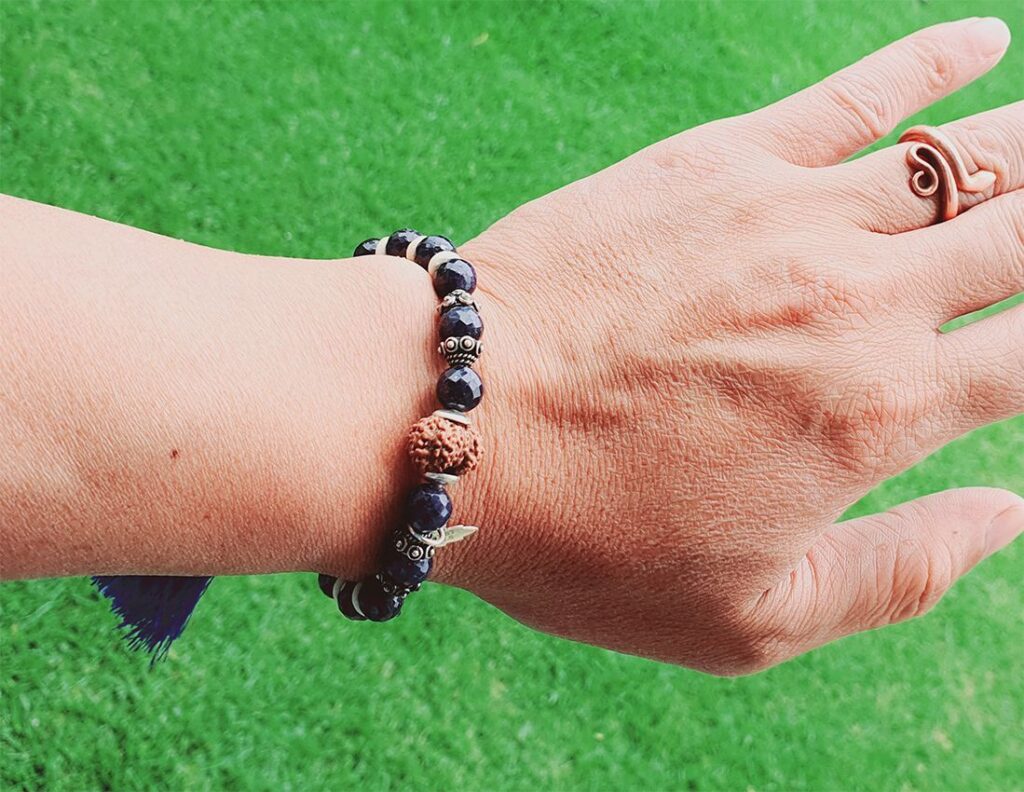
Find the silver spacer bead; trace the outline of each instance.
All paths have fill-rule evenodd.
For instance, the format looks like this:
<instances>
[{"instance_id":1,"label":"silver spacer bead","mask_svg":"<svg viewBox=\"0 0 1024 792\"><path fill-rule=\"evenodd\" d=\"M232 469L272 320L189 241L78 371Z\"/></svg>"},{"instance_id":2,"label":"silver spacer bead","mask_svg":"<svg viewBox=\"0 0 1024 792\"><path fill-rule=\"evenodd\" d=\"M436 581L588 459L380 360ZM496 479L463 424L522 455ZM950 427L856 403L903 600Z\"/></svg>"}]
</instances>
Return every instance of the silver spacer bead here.
<instances>
[{"instance_id":1,"label":"silver spacer bead","mask_svg":"<svg viewBox=\"0 0 1024 792\"><path fill-rule=\"evenodd\" d=\"M438 307L438 312L442 313L451 308L459 305L472 307L475 310L480 311L474 297L469 293L460 289L455 289L444 297Z\"/></svg>"},{"instance_id":2,"label":"silver spacer bead","mask_svg":"<svg viewBox=\"0 0 1024 792\"><path fill-rule=\"evenodd\" d=\"M437 409L432 414L450 421L468 426L472 423L469 418L465 413L453 410Z\"/></svg>"},{"instance_id":3,"label":"silver spacer bead","mask_svg":"<svg viewBox=\"0 0 1024 792\"><path fill-rule=\"evenodd\" d=\"M441 341L438 347L438 352L444 356L450 366L471 366L478 358L482 352L482 345L481 341L471 336L462 336L460 337L450 337Z\"/></svg>"},{"instance_id":4,"label":"silver spacer bead","mask_svg":"<svg viewBox=\"0 0 1024 792\"><path fill-rule=\"evenodd\" d=\"M438 472L426 472L424 475L425 479L444 486L449 486L458 483L459 479L458 475Z\"/></svg>"}]
</instances>

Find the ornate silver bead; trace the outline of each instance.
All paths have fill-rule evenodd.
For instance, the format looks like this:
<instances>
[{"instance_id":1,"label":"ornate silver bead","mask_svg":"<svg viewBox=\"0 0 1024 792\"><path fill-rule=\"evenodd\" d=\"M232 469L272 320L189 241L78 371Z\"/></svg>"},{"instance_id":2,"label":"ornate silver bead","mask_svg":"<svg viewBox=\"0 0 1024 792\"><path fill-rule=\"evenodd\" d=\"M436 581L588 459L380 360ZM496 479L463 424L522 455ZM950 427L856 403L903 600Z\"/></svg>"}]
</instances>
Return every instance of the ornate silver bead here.
<instances>
[{"instance_id":1,"label":"ornate silver bead","mask_svg":"<svg viewBox=\"0 0 1024 792\"><path fill-rule=\"evenodd\" d=\"M438 312L443 314L446 311L456 306L467 306L471 307L475 310L479 311L478 305L471 294L461 289L456 289L443 297L441 302L438 307Z\"/></svg>"},{"instance_id":2,"label":"ornate silver bead","mask_svg":"<svg viewBox=\"0 0 1024 792\"><path fill-rule=\"evenodd\" d=\"M463 366L470 366L475 362L482 352L482 344L479 340L471 336L448 337L439 344L438 350L452 367Z\"/></svg>"},{"instance_id":3,"label":"ornate silver bead","mask_svg":"<svg viewBox=\"0 0 1024 792\"><path fill-rule=\"evenodd\" d=\"M415 535L407 528L404 530L396 531L392 538L392 544L395 551L413 561L434 557L436 547L440 546L439 542L444 539L443 531L433 532L425 537L426 541Z\"/></svg>"}]
</instances>

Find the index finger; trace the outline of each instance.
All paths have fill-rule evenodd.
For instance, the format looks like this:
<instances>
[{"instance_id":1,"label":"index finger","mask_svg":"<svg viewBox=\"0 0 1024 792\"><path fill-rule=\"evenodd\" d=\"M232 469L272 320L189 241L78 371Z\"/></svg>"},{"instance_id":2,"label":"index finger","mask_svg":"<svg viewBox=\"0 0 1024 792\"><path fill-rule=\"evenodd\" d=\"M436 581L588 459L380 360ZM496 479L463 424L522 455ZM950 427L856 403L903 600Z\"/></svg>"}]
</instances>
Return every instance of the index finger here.
<instances>
[{"instance_id":1,"label":"index finger","mask_svg":"<svg viewBox=\"0 0 1024 792\"><path fill-rule=\"evenodd\" d=\"M990 17L940 24L917 32L891 44L818 83L749 116L757 142L776 156L798 165L814 167L836 164L889 133L904 119L973 81L997 64L1009 45L1010 31L1001 19Z\"/></svg>"}]
</instances>

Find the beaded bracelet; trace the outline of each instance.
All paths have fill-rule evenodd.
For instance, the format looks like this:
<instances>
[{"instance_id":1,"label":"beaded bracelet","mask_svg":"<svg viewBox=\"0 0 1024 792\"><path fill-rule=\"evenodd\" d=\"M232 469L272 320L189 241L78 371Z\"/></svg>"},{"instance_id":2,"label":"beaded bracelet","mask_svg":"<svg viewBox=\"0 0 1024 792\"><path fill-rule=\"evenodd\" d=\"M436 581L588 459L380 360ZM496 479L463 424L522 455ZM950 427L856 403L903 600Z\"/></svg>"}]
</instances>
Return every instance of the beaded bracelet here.
<instances>
[{"instance_id":1,"label":"beaded bracelet","mask_svg":"<svg viewBox=\"0 0 1024 792\"><path fill-rule=\"evenodd\" d=\"M354 256L386 255L406 258L425 268L432 277L435 291L440 298L440 352L450 366L440 375L435 392L442 407L413 425L407 437L407 451L425 480L412 490L406 502L405 525L393 531L386 545L383 571L359 581L349 581L322 574L317 579L322 592L336 601L339 611L351 620L387 621L398 615L408 594L419 589L431 570L436 549L468 536L478 530L475 526L446 525L454 507L445 488L457 482L459 475L475 468L481 455L481 440L466 414L481 402L484 383L471 367L481 353L482 321L472 294L478 284L474 267L458 255L454 245L443 236L424 236L411 229L401 229L382 239L368 239L355 248Z\"/></svg>"}]
</instances>

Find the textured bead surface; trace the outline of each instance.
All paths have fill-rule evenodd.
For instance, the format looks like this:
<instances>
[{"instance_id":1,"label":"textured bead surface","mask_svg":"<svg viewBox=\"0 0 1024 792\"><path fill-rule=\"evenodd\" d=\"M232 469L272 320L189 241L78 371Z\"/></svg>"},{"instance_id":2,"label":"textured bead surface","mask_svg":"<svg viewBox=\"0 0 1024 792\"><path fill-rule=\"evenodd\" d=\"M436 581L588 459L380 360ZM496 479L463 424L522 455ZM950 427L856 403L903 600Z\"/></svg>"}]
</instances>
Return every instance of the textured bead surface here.
<instances>
[{"instance_id":1,"label":"textured bead surface","mask_svg":"<svg viewBox=\"0 0 1024 792\"><path fill-rule=\"evenodd\" d=\"M407 441L407 450L412 461L422 473L435 472L459 475L470 471L477 467L481 454L481 439L479 433L473 427L452 422L435 415L430 415L419 420L410 430Z\"/></svg>"},{"instance_id":2,"label":"textured bead surface","mask_svg":"<svg viewBox=\"0 0 1024 792\"><path fill-rule=\"evenodd\" d=\"M416 237L420 236L419 232L412 229L401 229L389 235L385 248L386 254L392 256L405 257L408 246Z\"/></svg>"},{"instance_id":3,"label":"textured bead surface","mask_svg":"<svg viewBox=\"0 0 1024 792\"><path fill-rule=\"evenodd\" d=\"M419 584L427 578L433 565L433 557L425 557L413 560L402 554L396 554L388 559L384 568L384 573L398 584L409 587Z\"/></svg>"},{"instance_id":4,"label":"textured bead surface","mask_svg":"<svg viewBox=\"0 0 1024 792\"><path fill-rule=\"evenodd\" d=\"M483 397L483 384L478 374L472 369L468 367L456 367L447 369L439 378L436 391L438 399L445 408L464 412L468 412L477 406Z\"/></svg>"},{"instance_id":5,"label":"textured bead surface","mask_svg":"<svg viewBox=\"0 0 1024 792\"><path fill-rule=\"evenodd\" d=\"M365 240L358 245L353 252L353 256L373 255L375 253L378 241L379 240L376 238Z\"/></svg>"},{"instance_id":6,"label":"textured bead surface","mask_svg":"<svg viewBox=\"0 0 1024 792\"><path fill-rule=\"evenodd\" d=\"M455 250L455 246L447 238L440 236L426 236L417 247L415 253L415 262L421 266L426 268L431 258L438 252Z\"/></svg>"},{"instance_id":7,"label":"textured bead surface","mask_svg":"<svg viewBox=\"0 0 1024 792\"><path fill-rule=\"evenodd\" d=\"M461 290L471 294L475 289L477 284L477 278L475 270L470 263L462 259L454 259L440 265L434 275L434 286L436 294L442 297L455 290Z\"/></svg>"},{"instance_id":8,"label":"textured bead surface","mask_svg":"<svg viewBox=\"0 0 1024 792\"><path fill-rule=\"evenodd\" d=\"M333 587L337 578L329 575L319 574L318 577L318 585L321 591L329 598L333 598Z\"/></svg>"},{"instance_id":9,"label":"textured bead surface","mask_svg":"<svg viewBox=\"0 0 1024 792\"><path fill-rule=\"evenodd\" d=\"M465 306L455 306L443 313L439 323L439 330L441 339L462 336L469 336L478 339L483 335L483 323L479 313L471 307Z\"/></svg>"},{"instance_id":10,"label":"textured bead surface","mask_svg":"<svg viewBox=\"0 0 1024 792\"><path fill-rule=\"evenodd\" d=\"M366 619L376 622L387 621L399 615L403 602L403 597L397 594L386 592L379 575L363 581L356 595L359 608Z\"/></svg>"},{"instance_id":11,"label":"textured bead surface","mask_svg":"<svg viewBox=\"0 0 1024 792\"><path fill-rule=\"evenodd\" d=\"M431 483L417 486L411 492L407 502L407 516L410 526L421 534L429 533L444 526L452 513L452 502L444 487Z\"/></svg>"}]
</instances>

